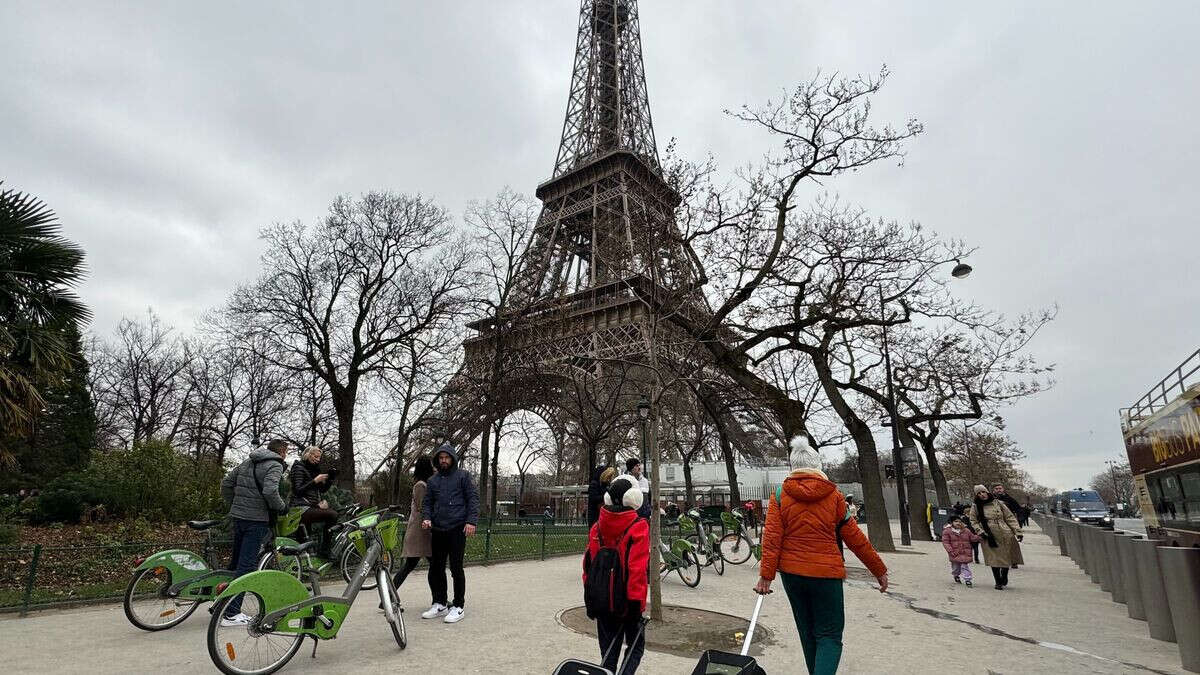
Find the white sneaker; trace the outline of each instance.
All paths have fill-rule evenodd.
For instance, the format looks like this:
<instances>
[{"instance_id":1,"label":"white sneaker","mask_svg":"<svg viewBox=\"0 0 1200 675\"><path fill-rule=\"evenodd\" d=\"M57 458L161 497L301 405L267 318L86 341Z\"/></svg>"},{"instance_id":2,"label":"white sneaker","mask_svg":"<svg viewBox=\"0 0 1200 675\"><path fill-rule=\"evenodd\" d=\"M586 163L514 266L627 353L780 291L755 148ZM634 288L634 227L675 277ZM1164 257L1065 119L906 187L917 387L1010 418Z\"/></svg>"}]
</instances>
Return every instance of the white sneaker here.
<instances>
[{"instance_id":1,"label":"white sneaker","mask_svg":"<svg viewBox=\"0 0 1200 675\"><path fill-rule=\"evenodd\" d=\"M459 607L450 607L448 614L444 617L444 622L449 624L456 623L462 620L464 616L464 609Z\"/></svg>"},{"instance_id":2,"label":"white sneaker","mask_svg":"<svg viewBox=\"0 0 1200 675\"><path fill-rule=\"evenodd\" d=\"M231 627L250 624L252 620L252 617L240 612L232 617L223 617L220 623L221 627Z\"/></svg>"},{"instance_id":3,"label":"white sneaker","mask_svg":"<svg viewBox=\"0 0 1200 675\"><path fill-rule=\"evenodd\" d=\"M447 607L439 603L435 603L426 611L420 616L424 619L433 619L447 615L448 609Z\"/></svg>"}]
</instances>

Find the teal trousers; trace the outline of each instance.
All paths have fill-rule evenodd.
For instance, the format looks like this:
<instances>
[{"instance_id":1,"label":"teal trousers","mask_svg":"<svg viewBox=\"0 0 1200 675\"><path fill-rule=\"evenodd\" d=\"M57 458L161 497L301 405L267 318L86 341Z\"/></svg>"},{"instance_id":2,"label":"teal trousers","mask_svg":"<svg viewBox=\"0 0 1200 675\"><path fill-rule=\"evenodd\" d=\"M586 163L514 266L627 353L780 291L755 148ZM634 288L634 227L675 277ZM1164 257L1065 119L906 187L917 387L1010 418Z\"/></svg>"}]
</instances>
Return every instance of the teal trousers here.
<instances>
[{"instance_id":1,"label":"teal trousers","mask_svg":"<svg viewBox=\"0 0 1200 675\"><path fill-rule=\"evenodd\" d=\"M842 639L844 624L843 580L801 576L781 572L782 583L790 604L800 637L806 666L810 675L834 675L837 671L842 650Z\"/></svg>"}]
</instances>

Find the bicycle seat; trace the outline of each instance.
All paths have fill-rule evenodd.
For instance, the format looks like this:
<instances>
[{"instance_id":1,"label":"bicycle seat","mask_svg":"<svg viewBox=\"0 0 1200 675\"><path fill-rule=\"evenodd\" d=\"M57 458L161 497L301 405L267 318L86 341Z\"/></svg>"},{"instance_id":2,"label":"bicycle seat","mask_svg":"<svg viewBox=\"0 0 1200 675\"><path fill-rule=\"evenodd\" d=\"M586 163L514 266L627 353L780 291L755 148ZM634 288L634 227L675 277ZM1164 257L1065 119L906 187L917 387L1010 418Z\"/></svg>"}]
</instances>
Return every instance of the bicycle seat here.
<instances>
[{"instance_id":1,"label":"bicycle seat","mask_svg":"<svg viewBox=\"0 0 1200 675\"><path fill-rule=\"evenodd\" d=\"M199 521L195 520L191 521L187 521L187 526L193 530L202 531L213 527L221 523L223 519L217 519L213 520L207 520Z\"/></svg>"},{"instance_id":2,"label":"bicycle seat","mask_svg":"<svg viewBox=\"0 0 1200 675\"><path fill-rule=\"evenodd\" d=\"M294 546L283 546L279 548L279 552L284 555L295 556L305 553L317 546L319 542L313 540Z\"/></svg>"}]
</instances>

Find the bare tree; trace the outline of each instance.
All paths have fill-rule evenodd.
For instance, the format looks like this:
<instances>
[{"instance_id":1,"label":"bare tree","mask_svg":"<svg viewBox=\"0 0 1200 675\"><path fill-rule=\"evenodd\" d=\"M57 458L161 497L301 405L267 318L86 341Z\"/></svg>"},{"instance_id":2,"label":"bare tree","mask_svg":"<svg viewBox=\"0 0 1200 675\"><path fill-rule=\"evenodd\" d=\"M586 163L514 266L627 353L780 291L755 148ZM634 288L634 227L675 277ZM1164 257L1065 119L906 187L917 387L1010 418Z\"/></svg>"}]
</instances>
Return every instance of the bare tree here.
<instances>
[{"instance_id":1,"label":"bare tree","mask_svg":"<svg viewBox=\"0 0 1200 675\"><path fill-rule=\"evenodd\" d=\"M1105 503L1112 505L1123 503L1128 507L1136 506L1136 493L1129 462L1123 462L1110 467L1105 471L1094 475L1089 483L1090 488L1097 491Z\"/></svg>"},{"instance_id":2,"label":"bare tree","mask_svg":"<svg viewBox=\"0 0 1200 675\"><path fill-rule=\"evenodd\" d=\"M954 429L945 437L939 449L943 458L942 467L946 475L949 487L953 494L971 500L974 485L1015 484L1021 482L1021 472L1016 464L1025 456L1012 440L1002 433L985 425L978 425Z\"/></svg>"},{"instance_id":3,"label":"bare tree","mask_svg":"<svg viewBox=\"0 0 1200 675\"><path fill-rule=\"evenodd\" d=\"M149 312L145 321L125 318L117 326L115 340L111 342L100 342L92 370L92 391L103 426L102 437L125 447L153 438L174 442L185 422L194 401L190 400L193 384L186 375L194 357L186 341L175 334L173 328L164 324L154 312Z\"/></svg>"},{"instance_id":4,"label":"bare tree","mask_svg":"<svg viewBox=\"0 0 1200 675\"><path fill-rule=\"evenodd\" d=\"M394 369L398 351L415 336L449 326L463 315L470 286L468 246L455 232L444 209L424 197L373 192L356 199L341 197L334 201L326 218L314 226L278 224L263 230L262 237L268 246L261 259L265 272L257 281L237 288L225 308L230 325L241 326L248 343L267 345L261 356L293 372L315 374L326 386L338 423L338 483L352 489L355 477L354 421L356 404L364 381Z\"/></svg>"}]
</instances>

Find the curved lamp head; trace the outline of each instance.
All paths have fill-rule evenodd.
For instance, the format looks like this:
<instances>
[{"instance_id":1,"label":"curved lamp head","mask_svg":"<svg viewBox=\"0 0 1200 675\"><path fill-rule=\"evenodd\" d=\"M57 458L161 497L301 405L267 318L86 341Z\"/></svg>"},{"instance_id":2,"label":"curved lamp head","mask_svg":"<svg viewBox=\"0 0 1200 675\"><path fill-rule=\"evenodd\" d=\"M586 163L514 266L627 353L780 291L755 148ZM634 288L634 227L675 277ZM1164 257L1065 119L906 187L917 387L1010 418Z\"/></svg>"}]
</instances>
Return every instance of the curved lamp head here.
<instances>
[{"instance_id":1,"label":"curved lamp head","mask_svg":"<svg viewBox=\"0 0 1200 675\"><path fill-rule=\"evenodd\" d=\"M648 399L643 395L640 399L637 406L637 412L640 419L644 420L648 419L650 411L651 405Z\"/></svg>"},{"instance_id":2,"label":"curved lamp head","mask_svg":"<svg viewBox=\"0 0 1200 675\"><path fill-rule=\"evenodd\" d=\"M971 266L962 262L958 262L951 272L952 277L960 279L968 276L974 270Z\"/></svg>"}]
</instances>

